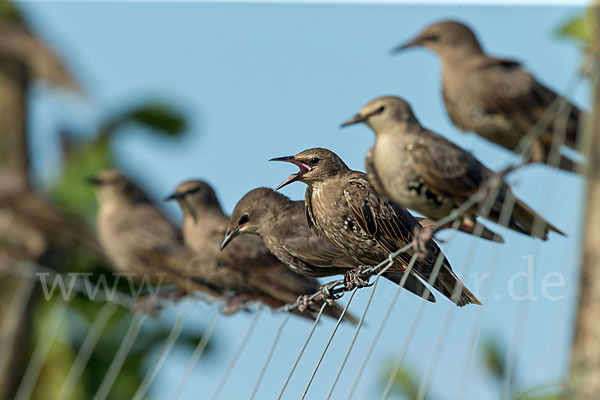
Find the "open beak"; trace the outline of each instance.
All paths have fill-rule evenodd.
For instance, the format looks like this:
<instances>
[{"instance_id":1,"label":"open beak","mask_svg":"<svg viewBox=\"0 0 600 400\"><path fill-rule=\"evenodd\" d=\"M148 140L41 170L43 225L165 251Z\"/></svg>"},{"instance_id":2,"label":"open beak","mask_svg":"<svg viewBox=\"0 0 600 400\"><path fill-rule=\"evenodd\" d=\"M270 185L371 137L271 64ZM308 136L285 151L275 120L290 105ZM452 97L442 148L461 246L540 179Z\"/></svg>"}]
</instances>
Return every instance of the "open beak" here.
<instances>
[{"instance_id":1,"label":"open beak","mask_svg":"<svg viewBox=\"0 0 600 400\"><path fill-rule=\"evenodd\" d=\"M100 179L98 177L94 176L90 176L90 177L85 178L85 182L91 185L92 185L96 186L101 184L102 183Z\"/></svg>"},{"instance_id":2,"label":"open beak","mask_svg":"<svg viewBox=\"0 0 600 400\"><path fill-rule=\"evenodd\" d=\"M298 173L290 175L290 176L276 187L275 191L276 191L289 184L302 179L305 174L311 171L311 167L298 160L295 159L294 156L287 156L281 157L271 159L268 161L278 161L289 162L298 166L300 170Z\"/></svg>"},{"instance_id":3,"label":"open beak","mask_svg":"<svg viewBox=\"0 0 600 400\"><path fill-rule=\"evenodd\" d=\"M415 47L421 45L421 40L420 42L419 38L416 38L411 40L392 49L392 54L396 54L410 48Z\"/></svg>"},{"instance_id":4,"label":"open beak","mask_svg":"<svg viewBox=\"0 0 600 400\"><path fill-rule=\"evenodd\" d=\"M359 123L362 123L366 121L367 119L366 117L359 115L361 114L356 114L356 115L340 125L340 128L342 128Z\"/></svg>"},{"instance_id":5,"label":"open beak","mask_svg":"<svg viewBox=\"0 0 600 400\"><path fill-rule=\"evenodd\" d=\"M226 232L226 233L222 242L219 249L221 251L237 236L238 236L240 232L238 228L236 228L236 229L230 232Z\"/></svg>"}]
</instances>

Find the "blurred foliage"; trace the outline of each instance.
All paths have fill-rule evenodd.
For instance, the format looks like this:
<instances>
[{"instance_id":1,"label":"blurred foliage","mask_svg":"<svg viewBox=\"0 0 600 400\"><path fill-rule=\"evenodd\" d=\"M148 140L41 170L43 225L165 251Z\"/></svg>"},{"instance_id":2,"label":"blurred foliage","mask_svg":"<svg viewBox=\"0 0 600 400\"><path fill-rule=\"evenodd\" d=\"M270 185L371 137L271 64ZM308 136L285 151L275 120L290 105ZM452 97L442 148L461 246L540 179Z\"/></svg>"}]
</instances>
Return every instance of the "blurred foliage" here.
<instances>
[{"instance_id":1,"label":"blurred foliage","mask_svg":"<svg viewBox=\"0 0 600 400\"><path fill-rule=\"evenodd\" d=\"M69 134L63 139L67 141L64 153L65 163L63 175L52 190L53 199L59 204L81 216L88 216L92 214L96 204L92 188L83 184L86 178L94 175L99 171L114 167L116 163L111 152L111 143L115 136L125 127L131 124L137 124L159 134L174 137L179 137L184 133L187 125L185 118L181 112L165 104L157 103L139 105L106 120L100 126L94 140L83 143L75 143L69 142Z\"/></svg>"},{"instance_id":2,"label":"blurred foliage","mask_svg":"<svg viewBox=\"0 0 600 400\"><path fill-rule=\"evenodd\" d=\"M391 393L397 394L405 399L416 399L418 394L419 384L418 380L414 372L407 366L401 366L396 374L393 378L392 389ZM381 387L385 387L392 376L394 367L391 362L386 369L385 378Z\"/></svg>"},{"instance_id":3,"label":"blurred foliage","mask_svg":"<svg viewBox=\"0 0 600 400\"><path fill-rule=\"evenodd\" d=\"M63 173L49 193L54 203L67 213L78 216L88 221L92 221L96 205L92 187L85 184L84 179L104 169L118 167L118 163L112 152L115 137L127 127L136 125L149 135L160 135L177 139L185 133L187 126L186 119L183 113L167 104L154 102L133 105L109 117L99 125L93 139L84 142L73 139L76 135L63 135ZM78 292L71 302L57 337L52 342L48 356L42 368L31 399L48 399L57 397L90 327L105 303L92 301ZM72 399L91 399L105 375L131 323L132 315L128 309L118 306L109 319L77 385ZM172 328L159 321L146 320L125 363L119 373L109 395L110 399L131 399L146 373L146 369ZM54 244L39 263L61 272L92 272L89 280L93 288L99 282L101 273L106 280L106 287L110 290L115 286L115 279L104 260L84 248L62 247ZM40 290L31 311L31 327L28 347L23 356L23 360L29 360L37 344L47 335L55 306L63 301L57 293L47 302ZM20 11L14 3L0 0L0 26L5 21L22 21L26 25L26 19L21 18ZM195 348L202 335L202 330L184 331L177 342L177 346ZM117 290L129 293L129 287L126 279L121 279L116 286ZM57 68L61 74L66 73L59 63L47 63L48 68ZM73 90L63 79L49 82ZM32 47L33 51L52 53L50 48ZM52 73L39 75L42 80L52 77ZM30 57L25 59L33 62L40 57ZM11 118L11 115L0 115L0 118Z\"/></svg>"},{"instance_id":4,"label":"blurred foliage","mask_svg":"<svg viewBox=\"0 0 600 400\"><path fill-rule=\"evenodd\" d=\"M22 21L21 13L18 9L12 2L4 0L0 0L0 20L18 21Z\"/></svg>"},{"instance_id":5,"label":"blurred foliage","mask_svg":"<svg viewBox=\"0 0 600 400\"><path fill-rule=\"evenodd\" d=\"M589 8L588 11L582 15L573 17L563 24L556 32L558 36L573 39L585 43L589 42L592 36L591 31L591 12Z\"/></svg>"}]
</instances>

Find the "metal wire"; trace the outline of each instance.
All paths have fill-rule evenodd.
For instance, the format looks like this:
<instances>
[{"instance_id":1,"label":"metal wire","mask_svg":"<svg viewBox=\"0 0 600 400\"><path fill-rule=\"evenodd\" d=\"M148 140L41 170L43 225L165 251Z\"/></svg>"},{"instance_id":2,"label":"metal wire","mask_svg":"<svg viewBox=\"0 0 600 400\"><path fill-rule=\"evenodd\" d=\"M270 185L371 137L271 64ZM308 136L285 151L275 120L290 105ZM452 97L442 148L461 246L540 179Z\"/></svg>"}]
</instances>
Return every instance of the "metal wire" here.
<instances>
[{"instance_id":1,"label":"metal wire","mask_svg":"<svg viewBox=\"0 0 600 400\"><path fill-rule=\"evenodd\" d=\"M261 383L267 368L272 358L275 348L278 343L284 327L289 319L292 313L288 313L283 320L273 340L273 342L258 377L252 392L249 399L252 400L254 399L258 391L260 384Z\"/></svg>"},{"instance_id":2,"label":"metal wire","mask_svg":"<svg viewBox=\"0 0 600 400\"><path fill-rule=\"evenodd\" d=\"M307 393L322 361L332 341L351 302L358 289L359 288L355 288L351 293L347 303L344 308L333 330L325 347L323 350L319 359L305 388L301 400L305 399Z\"/></svg>"},{"instance_id":3,"label":"metal wire","mask_svg":"<svg viewBox=\"0 0 600 400\"><path fill-rule=\"evenodd\" d=\"M51 346L61 327L69 306L71 299L59 300L52 307L50 314L50 324L46 332L43 332L34 350L14 398L16 400L26 400L30 398L32 394L42 369L49 353Z\"/></svg>"},{"instance_id":4,"label":"metal wire","mask_svg":"<svg viewBox=\"0 0 600 400\"><path fill-rule=\"evenodd\" d=\"M189 361L186 369L173 394L171 398L173 400L178 399L185 386L192 374L195 367L205 350L213 333L217 321L221 315L217 310L213 316L204 332Z\"/></svg>"},{"instance_id":5,"label":"metal wire","mask_svg":"<svg viewBox=\"0 0 600 400\"><path fill-rule=\"evenodd\" d=\"M58 396L58 400L67 400L71 397L82 375L86 365L90 358L95 348L108 321L117 309L118 305L111 303L105 303L96 315L84 339L71 368L68 373L64 383Z\"/></svg>"},{"instance_id":6,"label":"metal wire","mask_svg":"<svg viewBox=\"0 0 600 400\"><path fill-rule=\"evenodd\" d=\"M281 390L277 398L277 400L281 399L298 364L313 334L327 304L327 302L323 302L318 314L308 335L294 363L290 372L287 377Z\"/></svg>"},{"instance_id":7,"label":"metal wire","mask_svg":"<svg viewBox=\"0 0 600 400\"><path fill-rule=\"evenodd\" d=\"M155 361L149 369L134 396L133 395L133 400L142 400L167 356L175 344L181 333L185 321L191 311L189 309L181 312L158 355Z\"/></svg>"},{"instance_id":8,"label":"metal wire","mask_svg":"<svg viewBox=\"0 0 600 400\"><path fill-rule=\"evenodd\" d=\"M254 316L248 328L247 332L235 353L232 359L228 365L215 391L211 397L212 400L215 400L219 395L238 360L241 354L245 348L251 336L261 314L262 309L259 307L256 311Z\"/></svg>"},{"instance_id":9,"label":"metal wire","mask_svg":"<svg viewBox=\"0 0 600 400\"><path fill-rule=\"evenodd\" d=\"M94 400L105 400L107 397L111 388L137 337L141 328L143 321L148 317L144 314L138 314L140 313L134 315L128 330L124 337L122 342L105 375L93 399Z\"/></svg>"}]
</instances>

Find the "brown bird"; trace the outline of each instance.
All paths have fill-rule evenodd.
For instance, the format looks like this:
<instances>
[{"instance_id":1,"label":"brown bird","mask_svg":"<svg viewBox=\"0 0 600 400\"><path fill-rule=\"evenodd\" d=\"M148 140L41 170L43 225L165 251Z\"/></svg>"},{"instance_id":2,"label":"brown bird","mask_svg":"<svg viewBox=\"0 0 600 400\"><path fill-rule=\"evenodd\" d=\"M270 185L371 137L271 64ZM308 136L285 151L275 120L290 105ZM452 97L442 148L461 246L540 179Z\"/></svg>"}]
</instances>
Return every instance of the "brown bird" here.
<instances>
[{"instance_id":1,"label":"brown bird","mask_svg":"<svg viewBox=\"0 0 600 400\"><path fill-rule=\"evenodd\" d=\"M292 175L279 185L278 189L295 181L301 181L307 184L305 200L306 215L309 226L364 265L356 271L350 282L362 286L360 275L365 266L375 266L387 258L389 254L403 247L411 242L415 228L420 228L418 221L405 209L376 195L364 173L352 170L334 153L326 149L314 148L303 151L297 155L272 159L272 161L285 161L297 165L301 171ZM421 259L417 258L411 272L424 281L429 282L438 254L443 258L441 268L432 286L450 299L456 286L460 287L461 294L458 299L454 299L457 305L462 306L470 303L481 304L477 298L467 289L453 272L448 261L434 241L427 242L428 250L427 258ZM414 254L414 250L410 249L397 257L391 271L404 272Z\"/></svg>"},{"instance_id":2,"label":"brown bird","mask_svg":"<svg viewBox=\"0 0 600 400\"><path fill-rule=\"evenodd\" d=\"M542 117L551 104L553 104L559 95L538 81L516 61L492 57L485 53L475 35L469 27L457 21L442 21L429 26L413 39L395 49L395 53L416 46L428 48L440 57L442 64L442 92L447 111L454 124L463 131L472 131L486 139L514 152L524 137ZM553 118L557 129L565 129L564 145L572 148L576 148L580 113L577 107L567 102L565 109L568 116L564 122L557 112L553 111ZM544 131L532 145L529 161L534 162L548 163L553 141L555 124L550 122ZM569 171L575 171L577 167L576 163L564 155L560 155L559 168Z\"/></svg>"},{"instance_id":3,"label":"brown bird","mask_svg":"<svg viewBox=\"0 0 600 400\"><path fill-rule=\"evenodd\" d=\"M185 247L180 230L169 222L141 190L120 172L115 170L103 171L88 181L97 188L96 192L99 204L96 221L97 236L104 251L118 273L131 274L134 281L151 286L174 285L183 292L198 290L219 298L222 294L221 289L190 274L192 269L202 265Z\"/></svg>"},{"instance_id":4,"label":"brown bird","mask_svg":"<svg viewBox=\"0 0 600 400\"><path fill-rule=\"evenodd\" d=\"M300 274L319 277L343 274L360 266L360 263L333 244L325 236L319 236L310 229L307 223L304 201L292 201L286 196L269 188L256 188L247 193L236 205L230 218L228 227L221 248L225 247L236 237L241 234L254 234L259 236L268 248L278 259L292 270ZM436 300L421 281L414 276L408 275L404 288L420 296L424 296L432 301ZM382 275L395 283L400 283L403 274L396 272L387 272Z\"/></svg>"},{"instance_id":5,"label":"brown bird","mask_svg":"<svg viewBox=\"0 0 600 400\"><path fill-rule=\"evenodd\" d=\"M274 308L290 303L295 303L299 296L312 295L320 290L320 285L315 279L300 275L286 268L265 246L259 237L248 235L241 237L220 252L222 239L227 229L229 218L224 214L214 191L210 185L200 180L191 180L178 185L173 195L166 199L176 199L184 212L183 227L183 234L186 245L196 254L212 260L213 271L209 274L211 281L223 281L221 289L236 292L246 298L257 298ZM327 315L338 318L342 309L335 304L324 309ZM354 317L346 313L346 320L354 321ZM312 314L304 312L303 316L309 316Z\"/></svg>"},{"instance_id":6,"label":"brown bird","mask_svg":"<svg viewBox=\"0 0 600 400\"><path fill-rule=\"evenodd\" d=\"M452 210L460 206L490 181L494 174L471 154L439 135L421 126L408 103L399 97L386 96L375 99L363 107L357 115L341 126L346 126L361 122L366 124L375 132L376 140L374 147L367 153L366 166L370 181L379 193L395 202L434 220L438 220L449 215ZM492 201L484 199L475 207L463 215L461 222L463 230L474 229L477 223L475 217L480 216L498 224L504 203L509 198L515 200L508 227L518 232L546 240L549 230L565 235L520 200L516 199L510 188L505 182L501 181L497 197ZM483 231L488 239L494 239L493 233ZM481 209L489 208L489 212L482 214Z\"/></svg>"}]
</instances>

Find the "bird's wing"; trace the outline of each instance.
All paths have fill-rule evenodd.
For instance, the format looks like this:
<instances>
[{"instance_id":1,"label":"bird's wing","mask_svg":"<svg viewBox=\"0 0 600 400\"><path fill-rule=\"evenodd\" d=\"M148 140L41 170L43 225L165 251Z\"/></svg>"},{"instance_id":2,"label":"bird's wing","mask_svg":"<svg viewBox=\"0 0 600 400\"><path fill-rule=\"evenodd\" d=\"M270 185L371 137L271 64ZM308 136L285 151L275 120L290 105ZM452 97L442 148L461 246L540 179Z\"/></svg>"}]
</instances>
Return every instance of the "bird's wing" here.
<instances>
[{"instance_id":1,"label":"bird's wing","mask_svg":"<svg viewBox=\"0 0 600 400\"><path fill-rule=\"evenodd\" d=\"M404 246L412 240L413 230L418 224L415 218L405 209L389 201L384 200L375 195L367 180L363 177L356 177L348 180L344 189L344 194L349 207L356 221L363 230L389 252L394 251ZM410 259L410 251L400 257Z\"/></svg>"},{"instance_id":2,"label":"bird's wing","mask_svg":"<svg viewBox=\"0 0 600 400\"><path fill-rule=\"evenodd\" d=\"M312 234L308 237L293 237L289 238L285 241L284 248L291 255L315 267L326 268L339 267L341 271L344 269L349 269L357 267L359 263L339 249L324 237Z\"/></svg>"},{"instance_id":3,"label":"bird's wing","mask_svg":"<svg viewBox=\"0 0 600 400\"><path fill-rule=\"evenodd\" d=\"M422 178L425 184L434 194L455 199L458 205L478 191L483 182L489 178L491 172L469 153L440 136L432 132L425 131L420 134L418 139L414 141L408 152L416 173Z\"/></svg>"},{"instance_id":4,"label":"bird's wing","mask_svg":"<svg viewBox=\"0 0 600 400\"><path fill-rule=\"evenodd\" d=\"M533 124L540 120L548 107L556 100L558 95L553 91L535 79L535 77L522 67L520 63L515 61L491 57L487 57L477 65L478 76L482 84L477 85L473 88L478 91L478 97L488 113L502 113L508 116L525 131ZM577 130L577 126L579 118L579 110L571 104L567 130L567 140L574 140L573 136ZM551 128L540 139L551 142L552 136Z\"/></svg>"}]
</instances>

